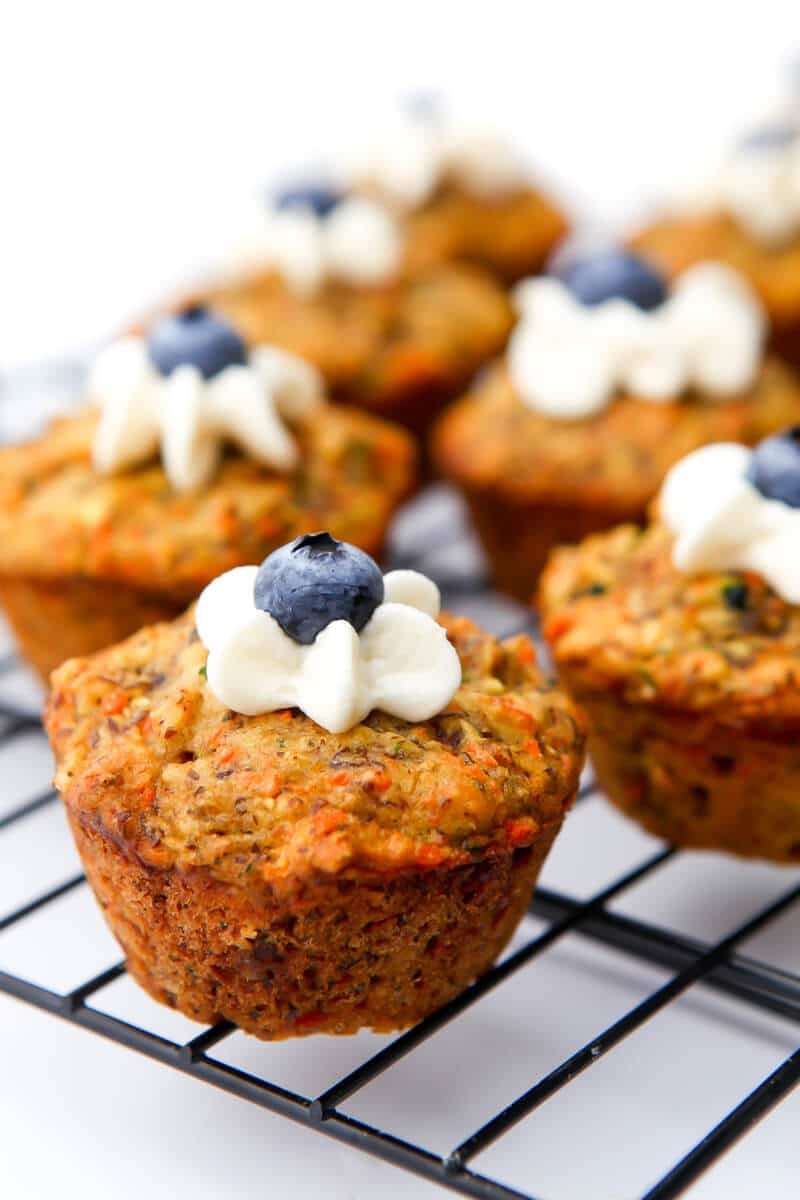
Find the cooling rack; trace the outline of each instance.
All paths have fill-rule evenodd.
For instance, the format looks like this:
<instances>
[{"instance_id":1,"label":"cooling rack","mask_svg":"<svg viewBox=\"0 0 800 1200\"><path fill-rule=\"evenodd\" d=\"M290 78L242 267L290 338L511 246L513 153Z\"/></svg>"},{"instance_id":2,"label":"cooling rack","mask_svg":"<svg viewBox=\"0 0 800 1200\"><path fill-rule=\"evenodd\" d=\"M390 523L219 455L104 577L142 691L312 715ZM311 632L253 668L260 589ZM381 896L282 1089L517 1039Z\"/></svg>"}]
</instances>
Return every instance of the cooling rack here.
<instances>
[{"instance_id":1,"label":"cooling rack","mask_svg":"<svg viewBox=\"0 0 800 1200\"><path fill-rule=\"evenodd\" d=\"M789 1030L800 1022L800 975L750 952L746 946L800 903L800 875L789 871L765 903L763 895L724 935L708 940L653 919L642 919L619 908L619 899L691 857L643 838L648 848L590 895L540 886L531 904L532 921L496 966L451 1003L413 1028L389 1040L321 1091L290 1087L222 1060L220 1050L238 1031L224 1021L182 1042L103 1009L102 993L125 975L124 961L113 961L67 990L44 986L23 973L0 968L0 991L241 1098L371 1154L461 1194L492 1200L542 1200L534 1166L521 1190L484 1171L478 1159L523 1121L535 1130L537 1113L563 1089L572 1087L626 1039L642 1038L648 1024L695 989L725 996L749 1012L778 1016ZM592 1035L544 1073L534 1073L523 1088L442 1153L347 1110L380 1077L390 1079L407 1058L468 1018L470 1011L514 977L524 975L535 993L537 972L549 951L576 937L659 971L658 982L608 1024L599 1020ZM453 496L440 486L428 489L397 521L392 540L393 565L417 566L438 579L447 605L479 619L500 634L536 629L524 609L487 590L481 560ZM682 1194L731 1146L745 1135L800 1082L800 1047L787 1054L753 1087L732 1101L731 1110L638 1196L642 1200L665 1200ZM47 763L35 691L10 649L0 660L0 756L39 754L39 767ZM24 932L27 922L62 905L87 885L82 873L74 870L0 914L0 962L6 934ZM0 876L4 870L4 851L15 831L58 803L52 790L44 788L0 807ZM587 773L578 798L578 808L598 802L595 785ZM596 1120L609 1122L609 1137L614 1137L613 1102L598 1108ZM559 1200L558 1192L548 1185L547 1200Z\"/></svg>"}]
</instances>

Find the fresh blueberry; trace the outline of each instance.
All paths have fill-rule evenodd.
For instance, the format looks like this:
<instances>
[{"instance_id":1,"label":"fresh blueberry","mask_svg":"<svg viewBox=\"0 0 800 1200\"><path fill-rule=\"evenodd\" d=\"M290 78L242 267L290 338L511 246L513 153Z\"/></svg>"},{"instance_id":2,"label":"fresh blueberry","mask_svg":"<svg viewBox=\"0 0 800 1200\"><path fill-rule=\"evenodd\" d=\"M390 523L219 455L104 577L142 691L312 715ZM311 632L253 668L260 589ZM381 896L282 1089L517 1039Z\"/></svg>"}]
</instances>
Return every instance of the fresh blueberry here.
<instances>
[{"instance_id":1,"label":"fresh blueberry","mask_svg":"<svg viewBox=\"0 0 800 1200\"><path fill-rule=\"evenodd\" d=\"M409 94L403 98L402 107L410 118L424 122L434 122L440 119L442 114L442 103L441 98L436 92L422 91Z\"/></svg>"},{"instance_id":2,"label":"fresh blueberry","mask_svg":"<svg viewBox=\"0 0 800 1200\"><path fill-rule=\"evenodd\" d=\"M747 471L747 478L764 497L782 502L794 508L800 508L800 424L780 433L766 438L754 449Z\"/></svg>"},{"instance_id":3,"label":"fresh blueberry","mask_svg":"<svg viewBox=\"0 0 800 1200\"><path fill-rule=\"evenodd\" d=\"M742 138L739 144L740 148L747 152L770 152L784 149L796 141L800 135L800 128L796 125L788 124L784 122L775 122L755 128Z\"/></svg>"},{"instance_id":4,"label":"fresh blueberry","mask_svg":"<svg viewBox=\"0 0 800 1200\"><path fill-rule=\"evenodd\" d=\"M667 299L668 291L666 282L655 269L638 256L624 250L614 249L584 257L574 258L567 256L563 264L559 264L554 273L584 306L594 306L615 298L627 300L642 310L648 311L657 308Z\"/></svg>"},{"instance_id":5,"label":"fresh blueberry","mask_svg":"<svg viewBox=\"0 0 800 1200\"><path fill-rule=\"evenodd\" d=\"M168 377L180 365L191 365L197 368L206 379L213 377L230 365L244 365L247 360L247 349L242 339L230 324L206 308L198 305L177 314L161 318L152 327L147 344L150 359L161 374Z\"/></svg>"},{"instance_id":6,"label":"fresh blueberry","mask_svg":"<svg viewBox=\"0 0 800 1200\"><path fill-rule=\"evenodd\" d=\"M326 217L343 199L342 194L332 187L322 183L294 184L280 190L275 197L275 207L282 210L297 208L304 208L309 209L319 217Z\"/></svg>"},{"instance_id":7,"label":"fresh blueberry","mask_svg":"<svg viewBox=\"0 0 800 1200\"><path fill-rule=\"evenodd\" d=\"M255 580L254 595L256 607L271 614L288 636L300 644L310 645L320 632L335 620L347 620L358 632L363 628L383 599L384 589L382 573L373 559L355 546L334 540L326 531L303 536L275 551L262 562Z\"/></svg>"}]
</instances>

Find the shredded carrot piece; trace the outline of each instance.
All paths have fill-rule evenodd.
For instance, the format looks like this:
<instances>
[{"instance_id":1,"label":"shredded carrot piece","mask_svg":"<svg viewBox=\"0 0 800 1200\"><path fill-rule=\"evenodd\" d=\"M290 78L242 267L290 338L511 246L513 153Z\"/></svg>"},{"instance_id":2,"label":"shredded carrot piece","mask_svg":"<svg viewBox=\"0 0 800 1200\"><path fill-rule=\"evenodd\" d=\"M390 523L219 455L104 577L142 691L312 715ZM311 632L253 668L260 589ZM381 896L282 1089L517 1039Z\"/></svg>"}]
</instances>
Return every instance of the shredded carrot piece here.
<instances>
[{"instance_id":1,"label":"shredded carrot piece","mask_svg":"<svg viewBox=\"0 0 800 1200\"><path fill-rule=\"evenodd\" d=\"M120 690L116 690L108 694L105 698L102 705L103 712L107 715L115 715L120 713L128 706L129 698L126 692Z\"/></svg>"},{"instance_id":2,"label":"shredded carrot piece","mask_svg":"<svg viewBox=\"0 0 800 1200\"><path fill-rule=\"evenodd\" d=\"M323 836L333 832L342 826L347 820L346 814L340 810L330 806L325 806L312 816L312 824L315 834Z\"/></svg>"},{"instance_id":3,"label":"shredded carrot piece","mask_svg":"<svg viewBox=\"0 0 800 1200\"><path fill-rule=\"evenodd\" d=\"M528 845L532 842L539 828L538 824L531 817L522 817L508 820L506 824L506 831L509 842L512 846Z\"/></svg>"},{"instance_id":4,"label":"shredded carrot piece","mask_svg":"<svg viewBox=\"0 0 800 1200\"><path fill-rule=\"evenodd\" d=\"M440 865L446 857L446 850L441 846L435 843L426 843L419 848L416 857L419 865L425 867L435 867Z\"/></svg>"},{"instance_id":5,"label":"shredded carrot piece","mask_svg":"<svg viewBox=\"0 0 800 1200\"><path fill-rule=\"evenodd\" d=\"M518 650L518 656L520 661L525 664L532 664L535 660L535 650L529 638L527 637L521 640Z\"/></svg>"},{"instance_id":6,"label":"shredded carrot piece","mask_svg":"<svg viewBox=\"0 0 800 1200\"><path fill-rule=\"evenodd\" d=\"M557 639L572 628L575 619L573 614L564 612L555 614L545 623L544 630L544 636L548 639Z\"/></svg>"}]
</instances>

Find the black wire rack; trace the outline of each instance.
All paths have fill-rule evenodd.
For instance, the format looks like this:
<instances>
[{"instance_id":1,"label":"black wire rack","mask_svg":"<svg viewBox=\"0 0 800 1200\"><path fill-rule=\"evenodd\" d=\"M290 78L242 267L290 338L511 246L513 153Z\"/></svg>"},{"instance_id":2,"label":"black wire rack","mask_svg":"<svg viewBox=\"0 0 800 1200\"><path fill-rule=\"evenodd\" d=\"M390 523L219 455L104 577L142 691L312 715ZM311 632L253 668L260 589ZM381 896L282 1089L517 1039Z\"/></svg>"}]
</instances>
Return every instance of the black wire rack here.
<instances>
[{"instance_id":1,"label":"black wire rack","mask_svg":"<svg viewBox=\"0 0 800 1200\"><path fill-rule=\"evenodd\" d=\"M696 985L722 993L761 1012L800 1022L800 976L742 953L741 945L800 902L800 885L797 881L717 941L708 942L611 910L610 903L675 860L677 850L665 846L650 853L588 899L541 887L534 894L530 912L545 925L463 993L421 1023L398 1036L320 1094L304 1095L217 1059L209 1052L237 1030L224 1021L181 1043L91 1006L90 999L125 974L125 963L119 960L67 991L59 992L0 969L0 991L261 1107L272 1111L459 1193L489 1200L542 1200L534 1177L521 1192L472 1168L475 1158L656 1016ZM479 1000L563 939L575 934L666 972L665 981L544 1075L443 1155L349 1115L342 1106L381 1074L390 1072L409 1054L459 1019ZM455 537L452 499L434 489L398 525L394 542L394 565L418 565L440 580L448 606L478 615L504 635L532 625L521 609L486 591L479 559L467 536ZM682 1194L800 1082L800 1047L767 1076L639 1198L643 1200L668 1200ZM3 684L18 668L12 655L0 660L0 749L40 728L37 712L4 697ZM0 935L87 884L77 871L0 917ZM5 833L56 801L55 792L46 789L0 817L0 865ZM579 792L579 805L596 794L589 778Z\"/></svg>"}]
</instances>

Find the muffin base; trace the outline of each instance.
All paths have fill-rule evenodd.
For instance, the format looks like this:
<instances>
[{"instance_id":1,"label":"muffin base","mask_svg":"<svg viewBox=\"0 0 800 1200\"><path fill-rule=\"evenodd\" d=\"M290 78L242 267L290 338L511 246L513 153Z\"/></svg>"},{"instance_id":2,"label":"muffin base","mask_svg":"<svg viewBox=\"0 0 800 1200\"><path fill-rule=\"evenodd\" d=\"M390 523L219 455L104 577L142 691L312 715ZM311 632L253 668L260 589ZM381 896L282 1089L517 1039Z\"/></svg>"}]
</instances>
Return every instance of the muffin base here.
<instances>
[{"instance_id":1,"label":"muffin base","mask_svg":"<svg viewBox=\"0 0 800 1200\"><path fill-rule=\"evenodd\" d=\"M580 702L590 721L589 751L599 787L619 809L654 835L678 846L722 850L740 856L792 863L800 862L800 741L788 733L784 739L723 726L712 718L689 714L673 714L630 705L609 694L585 693L567 671L561 674L568 691Z\"/></svg>"},{"instance_id":2,"label":"muffin base","mask_svg":"<svg viewBox=\"0 0 800 1200\"><path fill-rule=\"evenodd\" d=\"M575 543L591 533L600 532L617 524L629 522L640 523L644 520L644 510L628 511L612 511L598 507L573 506L533 502L529 503L494 492L472 489L461 484L460 488L468 505L471 517L489 562L492 580L498 589L527 604L535 594L538 580L550 553L557 545Z\"/></svg>"},{"instance_id":3,"label":"muffin base","mask_svg":"<svg viewBox=\"0 0 800 1200\"><path fill-rule=\"evenodd\" d=\"M206 870L161 870L131 858L97 829L68 814L86 873L107 921L126 954L128 970L155 999L204 1024L226 1019L259 1038L270 1040L313 1033L350 1034L365 1026L382 1032L405 1028L441 1006L492 966L528 907L537 876L561 823L544 828L535 844L467 866L403 872L390 876L318 877L281 895L264 886L247 893L214 880Z\"/></svg>"},{"instance_id":4,"label":"muffin base","mask_svg":"<svg viewBox=\"0 0 800 1200\"><path fill-rule=\"evenodd\" d=\"M0 601L20 651L44 682L48 683L50 672L68 658L88 654L122 639L145 625L172 619L184 609L188 598L174 599L165 594L135 589L120 583L80 577L55 580L6 577L0 579Z\"/></svg>"}]
</instances>

